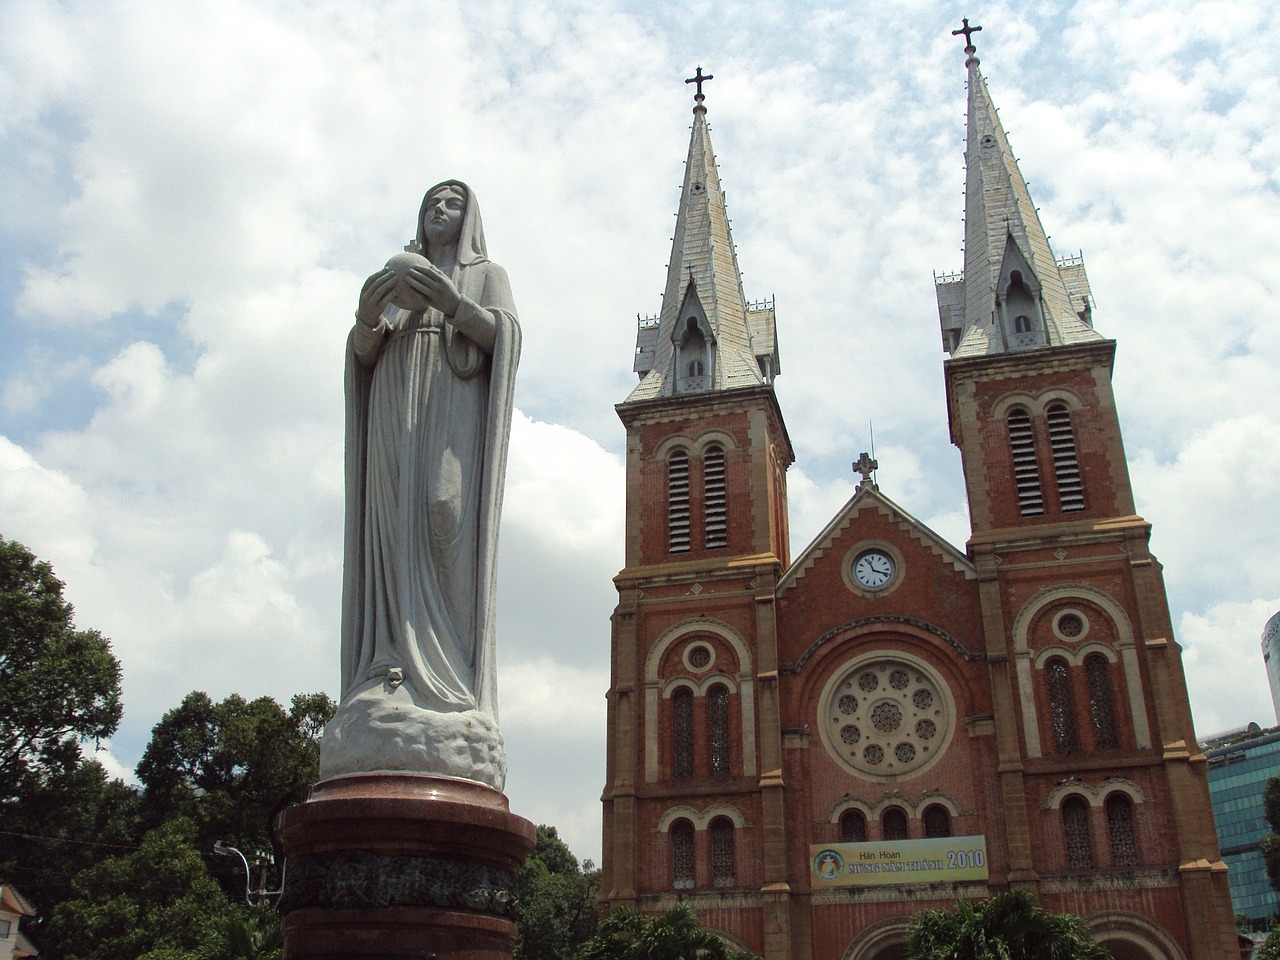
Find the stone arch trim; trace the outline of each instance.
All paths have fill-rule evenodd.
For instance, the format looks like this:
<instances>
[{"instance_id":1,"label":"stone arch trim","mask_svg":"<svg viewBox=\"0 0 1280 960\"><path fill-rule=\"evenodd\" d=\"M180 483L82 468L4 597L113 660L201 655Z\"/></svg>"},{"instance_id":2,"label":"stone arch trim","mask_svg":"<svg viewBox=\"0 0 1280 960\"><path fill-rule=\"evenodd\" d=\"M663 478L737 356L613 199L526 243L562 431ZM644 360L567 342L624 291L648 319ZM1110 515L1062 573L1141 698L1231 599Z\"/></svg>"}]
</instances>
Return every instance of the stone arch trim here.
<instances>
[{"instance_id":1,"label":"stone arch trim","mask_svg":"<svg viewBox=\"0 0 1280 960\"><path fill-rule=\"evenodd\" d=\"M651 456L651 459L658 461L666 461L675 450L679 449L684 451L692 458L695 454L695 440L683 434L678 434L669 437L660 443Z\"/></svg>"},{"instance_id":2,"label":"stone arch trim","mask_svg":"<svg viewBox=\"0 0 1280 960\"><path fill-rule=\"evenodd\" d=\"M667 833L675 822L682 819L687 820L693 824L695 831L703 831L707 829L712 820L722 817L729 819L734 825L735 829L743 829L748 825L747 820L737 808L731 805L722 803L712 805L700 812L688 805L673 806L663 814L655 828L655 832Z\"/></svg>"},{"instance_id":3,"label":"stone arch trim","mask_svg":"<svg viewBox=\"0 0 1280 960\"><path fill-rule=\"evenodd\" d=\"M1012 631L1016 674L1021 705L1026 751L1031 758L1042 756L1033 684L1029 634L1031 624L1043 609L1053 603L1065 600L1084 600L1100 608L1116 628L1117 641L1109 658L1114 663L1117 656L1121 664L1125 689L1136 746L1139 751L1151 748L1151 732L1132 623L1122 605L1112 595L1088 584L1070 583L1046 587L1030 597L1015 616ZM1082 645L1077 653L1078 661L1069 657L1069 662L1083 663L1083 655L1096 650L1110 651L1112 648L1095 643Z\"/></svg>"},{"instance_id":4,"label":"stone arch trim","mask_svg":"<svg viewBox=\"0 0 1280 960\"><path fill-rule=\"evenodd\" d=\"M672 696L677 688L684 687L692 691L696 697L705 697L712 687L718 685L726 687L731 694L739 692L739 686L733 677L723 674L713 674L706 677L698 679L682 676L673 677L661 685L661 699L668 699Z\"/></svg>"},{"instance_id":5,"label":"stone arch trim","mask_svg":"<svg viewBox=\"0 0 1280 960\"><path fill-rule=\"evenodd\" d=\"M1010 393L1001 398L992 406L990 415L992 419L1005 420L1012 408L1020 406L1025 408L1028 413L1034 416L1037 412L1037 399L1029 393Z\"/></svg>"},{"instance_id":6,"label":"stone arch trim","mask_svg":"<svg viewBox=\"0 0 1280 960\"><path fill-rule=\"evenodd\" d=\"M796 674L800 673L808 661L824 646L858 632L866 632L866 628L884 625L889 627L898 626L910 627L937 638L961 654L965 660L979 659L980 655L969 651L958 639L933 624L912 617L892 615L882 615L857 618L843 623L829 630L808 646L794 662L783 666L781 672Z\"/></svg>"},{"instance_id":7,"label":"stone arch trim","mask_svg":"<svg viewBox=\"0 0 1280 960\"><path fill-rule=\"evenodd\" d=\"M704 456L708 448L713 445L719 445L726 454L737 448L738 444L730 434L721 430L711 430L698 435L694 442L695 446L690 455Z\"/></svg>"},{"instance_id":8,"label":"stone arch trim","mask_svg":"<svg viewBox=\"0 0 1280 960\"><path fill-rule=\"evenodd\" d=\"M1104 946L1110 943L1122 943L1139 951L1149 960L1187 960L1186 955L1174 937L1165 929L1146 917L1125 911L1099 911L1085 916L1090 933Z\"/></svg>"},{"instance_id":9,"label":"stone arch trim","mask_svg":"<svg viewBox=\"0 0 1280 960\"><path fill-rule=\"evenodd\" d=\"M1075 649L1071 649L1061 645L1056 645L1044 648L1035 653L1033 662L1036 669L1043 669L1048 660L1054 657L1060 657L1066 660L1070 666L1082 666L1085 658L1092 654L1100 654L1112 664L1119 662L1119 655L1113 647L1097 641L1090 641Z\"/></svg>"},{"instance_id":10,"label":"stone arch trim","mask_svg":"<svg viewBox=\"0 0 1280 960\"><path fill-rule=\"evenodd\" d=\"M737 659L736 674L718 673L691 683L696 694L704 695L713 682L727 683L731 692L739 695L741 718L741 759L743 776L756 776L755 717L753 662L749 645L740 633L728 624L712 618L701 617L681 621L665 630L654 643L646 657L644 669L644 731L645 781L652 784L659 779L660 759L662 746L659 742L659 711L661 700L666 695L658 676L659 667L667 651L676 643L692 634L710 634L720 638L730 645Z\"/></svg>"},{"instance_id":11,"label":"stone arch trim","mask_svg":"<svg viewBox=\"0 0 1280 960\"><path fill-rule=\"evenodd\" d=\"M850 798L846 798L833 805L828 816L828 823L839 823L841 817L846 811L855 810L863 814L869 822L875 815L872 807L862 800Z\"/></svg>"},{"instance_id":12,"label":"stone arch trim","mask_svg":"<svg viewBox=\"0 0 1280 960\"><path fill-rule=\"evenodd\" d=\"M1056 402L1062 402L1071 412L1077 412L1083 409L1084 405L1080 397L1073 391L1063 388L1054 388L1039 394L1035 400L1034 412L1042 416L1047 415L1047 407Z\"/></svg>"},{"instance_id":13,"label":"stone arch trim","mask_svg":"<svg viewBox=\"0 0 1280 960\"><path fill-rule=\"evenodd\" d=\"M903 916L885 919L866 927L848 946L842 956L842 960L876 960L884 950L897 947L904 951L908 942L910 927L910 916Z\"/></svg>"},{"instance_id":14,"label":"stone arch trim","mask_svg":"<svg viewBox=\"0 0 1280 960\"><path fill-rule=\"evenodd\" d=\"M1083 781L1070 780L1055 787L1046 800L1045 806L1050 809L1059 809L1066 798L1073 795L1082 796L1091 807L1102 807L1107 797L1117 792L1126 794L1135 805L1146 802L1146 798L1140 787L1132 781L1117 776L1105 780L1095 786L1091 786Z\"/></svg>"}]
</instances>

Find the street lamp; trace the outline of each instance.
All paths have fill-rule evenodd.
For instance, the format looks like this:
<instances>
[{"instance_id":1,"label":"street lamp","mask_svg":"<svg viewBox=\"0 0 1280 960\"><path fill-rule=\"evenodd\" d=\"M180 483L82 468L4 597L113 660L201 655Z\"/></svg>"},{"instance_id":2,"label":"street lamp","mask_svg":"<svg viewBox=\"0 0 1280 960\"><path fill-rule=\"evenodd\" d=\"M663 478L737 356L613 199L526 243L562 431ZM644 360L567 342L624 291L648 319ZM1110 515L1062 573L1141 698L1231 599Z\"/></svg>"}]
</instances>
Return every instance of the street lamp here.
<instances>
[{"instance_id":1,"label":"street lamp","mask_svg":"<svg viewBox=\"0 0 1280 960\"><path fill-rule=\"evenodd\" d=\"M240 850L227 844L223 841L219 840L214 843L213 851L216 855L225 856L238 856L244 866L246 890L245 895L246 901L252 905L261 906L267 902L267 898L280 895L283 891L283 871L281 879L281 888L277 890L266 890L266 869L271 860L264 856L257 856L256 861L259 868L259 886L255 891L252 887L251 869L248 860Z\"/></svg>"}]
</instances>

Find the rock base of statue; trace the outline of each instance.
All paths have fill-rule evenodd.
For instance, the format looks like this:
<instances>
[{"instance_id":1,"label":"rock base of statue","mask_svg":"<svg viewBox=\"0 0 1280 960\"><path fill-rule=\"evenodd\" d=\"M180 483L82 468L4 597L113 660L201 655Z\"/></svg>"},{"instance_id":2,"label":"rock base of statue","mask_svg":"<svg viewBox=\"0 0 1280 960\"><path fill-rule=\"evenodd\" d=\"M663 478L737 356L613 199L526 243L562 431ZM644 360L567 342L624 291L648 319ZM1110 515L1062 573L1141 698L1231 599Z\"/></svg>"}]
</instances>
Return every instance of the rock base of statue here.
<instances>
[{"instance_id":1,"label":"rock base of statue","mask_svg":"<svg viewBox=\"0 0 1280 960\"><path fill-rule=\"evenodd\" d=\"M349 960L377 958L433 958L437 960L510 960L515 938L516 872L534 846L534 825L510 813L505 796L491 787L461 779L408 774L360 774L319 782L308 801L284 812L277 823L287 868L280 904L286 960Z\"/></svg>"}]
</instances>

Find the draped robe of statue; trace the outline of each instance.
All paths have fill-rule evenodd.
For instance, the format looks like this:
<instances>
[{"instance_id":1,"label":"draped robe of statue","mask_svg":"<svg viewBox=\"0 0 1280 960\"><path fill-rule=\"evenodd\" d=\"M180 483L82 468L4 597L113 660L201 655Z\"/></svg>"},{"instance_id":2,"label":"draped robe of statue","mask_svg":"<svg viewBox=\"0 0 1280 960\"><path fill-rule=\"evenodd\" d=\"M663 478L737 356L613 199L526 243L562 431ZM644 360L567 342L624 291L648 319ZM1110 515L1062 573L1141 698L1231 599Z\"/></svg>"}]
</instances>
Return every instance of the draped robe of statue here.
<instances>
[{"instance_id":1,"label":"draped robe of statue","mask_svg":"<svg viewBox=\"0 0 1280 960\"><path fill-rule=\"evenodd\" d=\"M342 628L342 702L321 743L321 777L387 771L456 776L503 788L506 762L497 722L494 599L496 553L520 332L505 270L487 258L479 211L469 187L452 182L467 197L453 276L462 300L453 318L433 308L417 313L390 306L374 329L358 321L348 340L346 364L346 509ZM462 333L463 320L487 315L497 332L491 353ZM442 184L428 192L417 224L420 249L428 249L423 224L428 199Z\"/></svg>"}]
</instances>

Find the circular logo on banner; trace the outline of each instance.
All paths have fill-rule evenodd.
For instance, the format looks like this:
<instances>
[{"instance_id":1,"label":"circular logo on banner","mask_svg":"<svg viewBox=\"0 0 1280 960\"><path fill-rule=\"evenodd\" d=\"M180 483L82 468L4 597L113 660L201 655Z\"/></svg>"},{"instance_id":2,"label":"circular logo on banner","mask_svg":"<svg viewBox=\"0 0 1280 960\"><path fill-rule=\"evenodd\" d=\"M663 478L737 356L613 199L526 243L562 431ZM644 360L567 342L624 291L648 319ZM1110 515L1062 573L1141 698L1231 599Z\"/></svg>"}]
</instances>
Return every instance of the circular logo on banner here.
<instances>
[{"instance_id":1,"label":"circular logo on banner","mask_svg":"<svg viewBox=\"0 0 1280 960\"><path fill-rule=\"evenodd\" d=\"M825 880L834 880L843 872L844 864L843 859L839 853L830 849L825 849L814 858L813 869L817 876Z\"/></svg>"}]
</instances>

